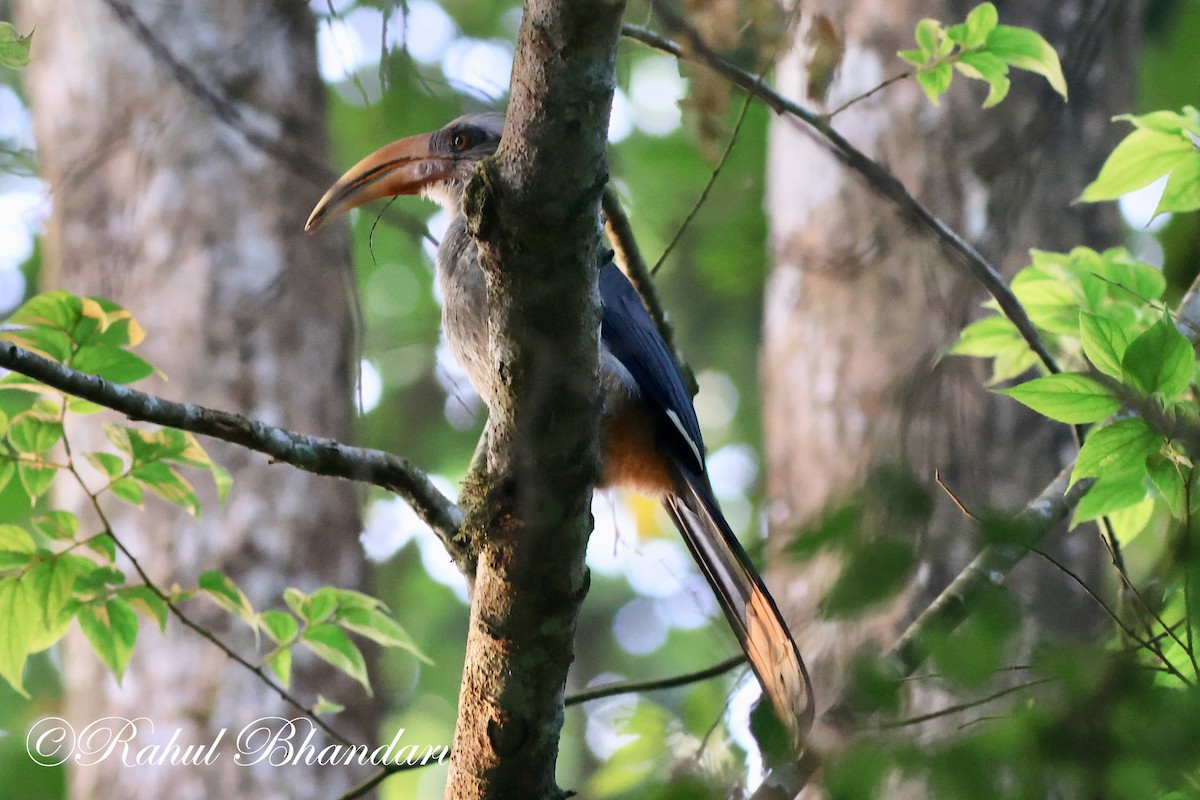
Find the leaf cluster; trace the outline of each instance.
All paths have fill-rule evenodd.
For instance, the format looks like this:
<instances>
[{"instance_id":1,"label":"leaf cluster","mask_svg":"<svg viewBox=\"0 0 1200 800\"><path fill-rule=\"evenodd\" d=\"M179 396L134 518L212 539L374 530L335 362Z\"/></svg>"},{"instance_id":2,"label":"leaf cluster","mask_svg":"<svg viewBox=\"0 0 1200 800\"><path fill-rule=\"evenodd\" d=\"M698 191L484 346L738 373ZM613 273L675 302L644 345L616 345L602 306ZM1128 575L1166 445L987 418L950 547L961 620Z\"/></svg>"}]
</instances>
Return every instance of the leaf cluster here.
<instances>
[{"instance_id":1,"label":"leaf cluster","mask_svg":"<svg viewBox=\"0 0 1200 800\"><path fill-rule=\"evenodd\" d=\"M998 24L998 11L992 3L984 2L971 11L964 22L947 27L937 20L928 18L919 21L914 32L917 48L900 51L898 56L916 68L917 81L932 103L938 106L941 96L950 88L955 71L970 79L986 82L990 89L982 107L989 108L998 104L1007 96L1010 87L1009 68L1014 67L1041 74L1065 101L1068 91L1057 53L1041 35L1029 29Z\"/></svg>"},{"instance_id":2,"label":"leaf cluster","mask_svg":"<svg viewBox=\"0 0 1200 800\"><path fill-rule=\"evenodd\" d=\"M101 408L12 373L0 379L0 390L25 396L27 408L10 418L0 411L0 490L16 477L31 503L38 504L58 478L77 483L91 503L93 521L86 524L73 512L54 508L35 515L26 525L0 524L0 614L7 622L0 630L0 675L22 693L26 658L57 643L75 620L95 651L119 680L127 667L139 632L138 611L163 629L178 605L198 595L205 596L273 642L263 661L286 687L291 681L292 648L299 644L369 688L364 658L348 634L357 634L387 647L398 647L425 658L380 600L353 591L324 586L309 595L290 588L283 598L289 610L256 611L243 591L227 576L213 570L200 575L196 589L155 587L140 571L132 581L118 561L118 551L126 554L103 509L108 497L141 508L147 492L198 517L201 504L196 490L181 469L207 470L223 503L231 485L230 474L207 454L192 434L174 429L151 429L110 422L102 426L112 450L74 452L63 424L69 414L88 415ZM57 291L35 296L15 312L0 337L65 365L120 385L152 375L154 369L131 351L145 336L129 312L108 301ZM333 710L337 705L322 699L317 710Z\"/></svg>"}]
</instances>

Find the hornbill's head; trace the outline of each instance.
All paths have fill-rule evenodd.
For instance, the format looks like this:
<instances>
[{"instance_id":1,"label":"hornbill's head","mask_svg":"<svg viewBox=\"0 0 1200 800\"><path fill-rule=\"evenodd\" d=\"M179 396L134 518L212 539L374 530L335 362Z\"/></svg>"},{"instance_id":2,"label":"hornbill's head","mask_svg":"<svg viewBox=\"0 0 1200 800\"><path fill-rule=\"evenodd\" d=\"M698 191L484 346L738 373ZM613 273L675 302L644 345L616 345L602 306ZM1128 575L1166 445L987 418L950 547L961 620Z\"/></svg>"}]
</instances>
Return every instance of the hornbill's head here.
<instances>
[{"instance_id":1,"label":"hornbill's head","mask_svg":"<svg viewBox=\"0 0 1200 800\"><path fill-rule=\"evenodd\" d=\"M305 231L314 232L336 216L375 199L410 194L420 194L438 203L452 213L458 212L463 192L477 162L495 152L503 130L504 118L499 114L477 114L460 117L435 132L412 136L382 147L366 157L344 174L324 195L313 210L305 226Z\"/></svg>"}]
</instances>

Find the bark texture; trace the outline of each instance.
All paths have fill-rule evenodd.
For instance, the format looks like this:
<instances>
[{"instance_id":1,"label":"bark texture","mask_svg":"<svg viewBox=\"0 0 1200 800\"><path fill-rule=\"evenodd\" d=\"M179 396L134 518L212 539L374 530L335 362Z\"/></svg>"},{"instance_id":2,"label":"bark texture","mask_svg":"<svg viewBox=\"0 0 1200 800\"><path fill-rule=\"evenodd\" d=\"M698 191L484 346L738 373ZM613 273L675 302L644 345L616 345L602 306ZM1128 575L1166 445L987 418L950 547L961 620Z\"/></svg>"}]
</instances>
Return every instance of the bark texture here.
<instances>
[{"instance_id":1,"label":"bark texture","mask_svg":"<svg viewBox=\"0 0 1200 800\"><path fill-rule=\"evenodd\" d=\"M844 500L879 465L904 462L929 486L935 469L974 508L1018 508L1050 481L1074 446L1064 426L1045 425L1010 401L983 390L984 365L936 356L977 313L984 293L931 243L783 118L774 120L770 134L768 203L774 264L766 291L763 366L771 531L774 545L784 546L825 509ZM1029 247L1058 250L1081 244L1101 248L1119 242L1121 228L1113 206L1070 206L1119 136L1107 119L1129 109L1140 19L1138 3L997 1L1001 22L1036 28L1058 49L1070 86L1070 104L1064 104L1039 77L1015 72L1011 96L996 110L979 110L986 91L959 78L940 108L931 106L911 79L890 88L836 116L835 127L857 146L890 168L917 197L1009 274L1027 262ZM959 22L975 3L922 0L818 0L803 5L804 20L776 74L781 93L828 110L905 68L893 54L911 45L913 25L922 17ZM872 616L848 622L820 621L815 608L840 568L832 557L781 569L787 584L779 599L802 631L800 645L816 681L820 708L827 708L843 688L854 652L865 646L876 652L892 642L900 626L940 590L980 546L971 523L936 489L936 509L928 530L903 532L920 546L921 561L908 595ZM1051 569L1028 558L1009 580L1025 611L1026 641L1047 633L1079 635L1098 622L1085 596ZM1085 527L1058 541L1058 549L1081 575L1095 584L1108 561L1094 528ZM823 67L832 52L838 65L828 85Z\"/></svg>"},{"instance_id":2,"label":"bark texture","mask_svg":"<svg viewBox=\"0 0 1200 800\"><path fill-rule=\"evenodd\" d=\"M46 285L109 298L129 308L149 333L140 353L171 379L146 381L146 389L169 398L218 407L304 432L345 440L351 435L350 319L341 275L349 256L344 229L309 241L302 224L325 178L292 172L215 116L100 0L23 0L17 5L24 27L38 29L29 86L44 177L52 186L53 214L46 239ZM146 625L120 688L81 638L69 640L65 655L67 717L78 724L109 715L151 718L156 742L181 728L180 742L209 742L224 727L223 757L207 768L128 769L113 760L72 773L73 798L332 798L363 777L350 768L236 766L234 735L249 721L266 715L296 716L253 676L174 622L163 637ZM234 475L233 490L222 508L207 485L198 522L151 498L144 513L113 502L113 527L160 585L194 586L202 570L222 569L243 586L256 606L278 605L284 587L360 586L364 575L352 485L269 464L261 455L210 441L205 445ZM224 0L166 4L145 0L130 7L174 57L232 102L242 117L320 163L326 152L323 87L316 70L314 20L303 2ZM321 664L301 661L294 679L299 696L311 703L317 691L350 705L335 723L357 742L374 742L377 713L354 682ZM187 609L218 636L253 657L253 638L245 626L197 601ZM98 422L89 418L75 433L77 451L102 448Z\"/></svg>"},{"instance_id":3,"label":"bark texture","mask_svg":"<svg viewBox=\"0 0 1200 800\"><path fill-rule=\"evenodd\" d=\"M530 0L525 4L504 136L497 156L484 162L467 191L464 209L488 280L491 339L488 345L498 373L489 421L488 493L484 505L467 506L466 531L479 555L447 798L565 798L554 772L563 717L563 695L579 609L589 584L583 556L591 527L590 496L596 477L598 303L599 202L607 176L604 154L615 72L615 53L623 4L618 0Z\"/></svg>"}]
</instances>

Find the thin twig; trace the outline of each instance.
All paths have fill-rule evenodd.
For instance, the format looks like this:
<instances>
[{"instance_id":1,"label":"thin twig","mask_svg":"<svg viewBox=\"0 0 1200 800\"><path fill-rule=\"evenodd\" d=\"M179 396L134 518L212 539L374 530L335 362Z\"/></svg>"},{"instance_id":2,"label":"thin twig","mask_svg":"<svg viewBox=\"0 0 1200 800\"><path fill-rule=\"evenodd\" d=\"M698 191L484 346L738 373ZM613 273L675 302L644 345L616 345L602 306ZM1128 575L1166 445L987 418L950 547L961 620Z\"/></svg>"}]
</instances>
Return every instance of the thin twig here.
<instances>
[{"instance_id":1,"label":"thin twig","mask_svg":"<svg viewBox=\"0 0 1200 800\"><path fill-rule=\"evenodd\" d=\"M1137 636L1133 631L1078 575L1044 551L1034 547L1030 551L1038 555L1077 583L1106 613L1121 629L1123 633L1159 658L1168 672L1177 677L1187 685L1191 685L1190 681L1166 658L1161 648Z\"/></svg>"},{"instance_id":2,"label":"thin twig","mask_svg":"<svg viewBox=\"0 0 1200 800\"><path fill-rule=\"evenodd\" d=\"M382 451L346 445L331 439L301 434L231 413L191 404L174 402L74 370L7 342L0 342L0 366L29 377L50 387L116 411L133 420L149 422L207 436L242 446L303 470L325 476L346 478L378 486L402 496L439 537L458 564L461 548L454 538L462 519L462 512L436 488L424 473L405 459Z\"/></svg>"},{"instance_id":3,"label":"thin twig","mask_svg":"<svg viewBox=\"0 0 1200 800\"><path fill-rule=\"evenodd\" d=\"M881 725L880 729L892 729L919 724L935 719L968 710L994 701L1010 694L1050 682L1052 678L1041 678L1004 688L982 698L945 707L932 712L900 720L888 722Z\"/></svg>"},{"instance_id":4,"label":"thin twig","mask_svg":"<svg viewBox=\"0 0 1200 800\"><path fill-rule=\"evenodd\" d=\"M673 688L698 682L722 675L746 663L746 656L737 655L698 671L656 680L617 682L593 688L568 696L564 702L564 706L568 707L612 696Z\"/></svg>"},{"instance_id":5,"label":"thin twig","mask_svg":"<svg viewBox=\"0 0 1200 800\"><path fill-rule=\"evenodd\" d=\"M963 515L974 521L978 522L980 518L968 508L960 498L955 493L943 480L940 475L940 471L935 468L935 482L947 495L958 508Z\"/></svg>"},{"instance_id":6,"label":"thin twig","mask_svg":"<svg viewBox=\"0 0 1200 800\"><path fill-rule=\"evenodd\" d=\"M886 88L900 81L913 76L914 70L909 70L902 73L892 76L869 90L850 99L833 110L824 115L824 121L829 122L837 115L851 106L859 102L867 99Z\"/></svg>"},{"instance_id":7,"label":"thin twig","mask_svg":"<svg viewBox=\"0 0 1200 800\"><path fill-rule=\"evenodd\" d=\"M672 238L650 271L651 275L656 275L687 229L707 199L719 175L722 171L735 145L753 98L751 95L747 95L725 148L707 180L705 185L686 216L675 232Z\"/></svg>"}]
</instances>

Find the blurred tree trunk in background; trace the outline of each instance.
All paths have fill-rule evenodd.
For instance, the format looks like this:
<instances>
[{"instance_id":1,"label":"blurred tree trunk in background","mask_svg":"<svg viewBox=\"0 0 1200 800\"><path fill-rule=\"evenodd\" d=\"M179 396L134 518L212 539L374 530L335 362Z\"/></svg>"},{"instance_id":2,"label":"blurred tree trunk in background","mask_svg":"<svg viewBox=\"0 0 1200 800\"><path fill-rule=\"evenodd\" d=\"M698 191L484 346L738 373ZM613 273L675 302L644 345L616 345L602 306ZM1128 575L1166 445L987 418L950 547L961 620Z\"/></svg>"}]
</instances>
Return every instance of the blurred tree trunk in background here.
<instances>
[{"instance_id":1,"label":"blurred tree trunk in background","mask_svg":"<svg viewBox=\"0 0 1200 800\"><path fill-rule=\"evenodd\" d=\"M933 484L934 469L969 507L1015 510L1036 495L1059 470L1074 447L1065 426L1044 424L1013 402L987 393L982 362L936 356L976 316L984 292L933 244L783 117L777 117L770 130L768 203L774 264L766 290L763 363L766 441L773 548L784 548L825 510L846 499L876 467L903 462L935 493L933 518L926 530L890 531L918 545L921 560L908 593L872 616L842 622L820 620L816 607L839 570L832 556L779 568L790 577L778 599L798 628L823 712L841 691L856 649L889 647L899 630L944 587L981 545L975 527ZM890 168L915 195L1009 275L1027 262L1029 247L1063 251L1079 244L1102 248L1120 242L1122 227L1114 206L1070 206L1123 132L1108 123L1110 115L1131 110L1141 4L1083 0L998 2L1001 23L1031 27L1046 36L1061 57L1071 93L1067 105L1039 77L1014 71L1012 92L999 108L981 111L986 86L958 78L940 108L931 105L913 80L906 80L837 115L834 125L861 149ZM777 84L783 93L828 111L907 68L895 51L913 47L913 26L922 16L958 23L977 2L917 0L806 1L792 49L777 66ZM1008 581L1024 610L1024 640L1096 630L1098 611L1069 580L1030 557ZM1105 549L1092 525L1047 540L1093 586L1113 578ZM823 70L830 57L840 59L830 82ZM929 707L932 693L918 690L917 705Z\"/></svg>"},{"instance_id":2,"label":"blurred tree trunk in background","mask_svg":"<svg viewBox=\"0 0 1200 800\"><path fill-rule=\"evenodd\" d=\"M53 213L47 237L46 285L112 299L130 309L149 333L140 353L171 379L144 387L169 398L215 406L297 430L347 440L351 432L350 318L342 277L349 255L344 229L310 240L302 234L304 220L320 192L312 178L263 153L201 103L102 1L22 0L18 5L23 27L38 30L29 81L43 175L53 189ZM246 768L234 765L236 731L261 715L298 716L258 679L172 619L164 640L147 624L121 688L80 636L70 640L65 659L68 717L76 727L105 715L150 718L160 744L178 727L184 744L209 742L226 727L222 757L212 767L127 769L116 759L73 771L72 796L82 798L334 798L364 776L347 767ZM350 484L315 477L236 448L205 441L215 459L234 473L233 490L222 508L208 485L199 522L152 498L143 511L114 507L113 527L160 585L194 586L204 569L224 570L260 605L279 605L284 587L361 586L364 572L355 495ZM305 3L229 0L164 4L147 0L132 4L135 12L175 58L235 102L242 117L320 164L327 153L324 88L316 69L314 21ZM297 664L296 693L309 704L319 692L348 706L335 725L358 742L374 743L377 713L356 683L322 664ZM217 636L258 662L247 626L197 599L186 609ZM100 449L99 426L91 419L76 436L91 436L81 449Z\"/></svg>"}]
</instances>

